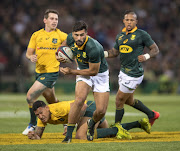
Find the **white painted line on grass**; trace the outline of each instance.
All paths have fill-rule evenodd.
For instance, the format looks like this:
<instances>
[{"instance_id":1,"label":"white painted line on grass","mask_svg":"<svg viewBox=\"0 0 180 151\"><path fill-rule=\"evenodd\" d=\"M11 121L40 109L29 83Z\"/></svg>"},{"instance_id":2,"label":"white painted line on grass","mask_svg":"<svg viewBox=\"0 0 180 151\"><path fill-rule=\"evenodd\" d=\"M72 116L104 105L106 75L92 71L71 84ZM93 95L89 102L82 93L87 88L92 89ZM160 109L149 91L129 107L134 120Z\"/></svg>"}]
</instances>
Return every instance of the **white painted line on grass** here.
<instances>
[{"instance_id":1,"label":"white painted line on grass","mask_svg":"<svg viewBox=\"0 0 180 151\"><path fill-rule=\"evenodd\" d=\"M23 118L30 117L30 113L26 111L20 111L16 112L8 111L1 111L0 114L0 118ZM145 114L141 113L137 113L129 112L125 112L124 116L142 116ZM115 116L115 113L113 112L108 112L107 111L106 116Z\"/></svg>"}]
</instances>

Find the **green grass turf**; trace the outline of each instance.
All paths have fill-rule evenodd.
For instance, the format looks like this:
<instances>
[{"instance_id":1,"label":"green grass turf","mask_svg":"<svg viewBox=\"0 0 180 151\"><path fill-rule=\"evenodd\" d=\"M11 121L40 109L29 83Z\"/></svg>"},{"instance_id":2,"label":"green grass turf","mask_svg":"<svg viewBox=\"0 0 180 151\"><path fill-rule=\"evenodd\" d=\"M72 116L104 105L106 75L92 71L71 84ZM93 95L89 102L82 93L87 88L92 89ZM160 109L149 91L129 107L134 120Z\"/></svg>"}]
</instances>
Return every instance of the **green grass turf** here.
<instances>
[{"instance_id":1,"label":"green grass turf","mask_svg":"<svg viewBox=\"0 0 180 151\"><path fill-rule=\"evenodd\" d=\"M60 150L76 150L80 151L87 150L121 150L126 151L124 150L130 151L129 150L133 151L138 150L156 150L154 151L163 150L180 150L180 142L145 142L141 143L100 143L93 145L93 143L87 144L55 144L33 145L6 145L0 146L0 151L6 150L10 151L33 150L53 151ZM177 96L169 95L141 95L135 95L135 99L136 98L140 100L151 109L153 109L160 112L161 116L155 123L152 128L152 131L161 131L165 132L176 131L180 131L180 122L179 118L180 112L180 96L176 95ZM12 112L17 113L21 111L28 112L28 107L26 101L26 94L0 94L0 111L7 112ZM26 127L29 121L28 117L21 118L16 117L14 118L0 117L0 133L21 133ZM62 132L63 130L62 125L48 125L45 131L46 133L51 132ZM137 120L146 116L144 113L139 116L124 116L122 122L129 122ZM107 112L115 112L115 95L111 95ZM70 100L74 98L74 95L59 95L57 96L59 100ZM125 112L141 113L138 111L129 106L125 106ZM108 116L106 117L110 125L114 120L114 116ZM93 100L93 96L89 95L87 100ZM138 129L134 129L129 132L142 131ZM41 96L40 99L45 100Z\"/></svg>"}]
</instances>

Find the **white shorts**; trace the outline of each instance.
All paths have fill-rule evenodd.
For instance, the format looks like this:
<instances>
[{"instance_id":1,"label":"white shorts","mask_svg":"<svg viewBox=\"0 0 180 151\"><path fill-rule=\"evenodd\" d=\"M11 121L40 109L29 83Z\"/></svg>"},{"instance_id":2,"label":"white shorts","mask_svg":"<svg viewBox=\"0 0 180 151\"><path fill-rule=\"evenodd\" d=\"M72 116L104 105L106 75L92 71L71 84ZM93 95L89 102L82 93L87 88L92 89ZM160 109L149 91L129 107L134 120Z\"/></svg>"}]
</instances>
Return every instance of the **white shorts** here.
<instances>
[{"instance_id":1,"label":"white shorts","mask_svg":"<svg viewBox=\"0 0 180 151\"><path fill-rule=\"evenodd\" d=\"M109 71L106 71L102 73L99 73L95 76L87 76L77 75L76 78L76 82L80 81L84 81L86 83L91 87L92 87L92 91L95 92L102 92L100 93L108 92L110 91L109 84Z\"/></svg>"},{"instance_id":2,"label":"white shorts","mask_svg":"<svg viewBox=\"0 0 180 151\"><path fill-rule=\"evenodd\" d=\"M124 93L133 93L138 86L139 85L140 85L143 79L144 75L143 75L139 77L131 77L127 75L121 71L120 72L118 78L119 76L119 90L123 92Z\"/></svg>"}]
</instances>

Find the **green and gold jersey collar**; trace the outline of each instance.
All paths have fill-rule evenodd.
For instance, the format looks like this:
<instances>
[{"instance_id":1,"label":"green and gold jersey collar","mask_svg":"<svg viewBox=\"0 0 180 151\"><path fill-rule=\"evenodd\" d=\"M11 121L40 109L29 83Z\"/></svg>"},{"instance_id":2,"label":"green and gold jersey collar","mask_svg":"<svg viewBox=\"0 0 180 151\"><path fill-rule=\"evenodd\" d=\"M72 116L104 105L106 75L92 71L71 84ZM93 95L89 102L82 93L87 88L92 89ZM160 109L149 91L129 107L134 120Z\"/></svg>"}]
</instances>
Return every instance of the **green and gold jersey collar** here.
<instances>
[{"instance_id":1,"label":"green and gold jersey collar","mask_svg":"<svg viewBox=\"0 0 180 151\"><path fill-rule=\"evenodd\" d=\"M78 48L78 50L83 50L85 46L85 44L86 44L88 40L88 36L86 36L86 39L83 45L79 47L80 46L77 46L75 42L74 41L74 45L77 49Z\"/></svg>"},{"instance_id":2,"label":"green and gold jersey collar","mask_svg":"<svg viewBox=\"0 0 180 151\"><path fill-rule=\"evenodd\" d=\"M126 27L125 26L122 30L122 32L126 32L126 35L130 33L132 33L136 31L138 29L136 25L136 27L130 31L126 31Z\"/></svg>"}]
</instances>

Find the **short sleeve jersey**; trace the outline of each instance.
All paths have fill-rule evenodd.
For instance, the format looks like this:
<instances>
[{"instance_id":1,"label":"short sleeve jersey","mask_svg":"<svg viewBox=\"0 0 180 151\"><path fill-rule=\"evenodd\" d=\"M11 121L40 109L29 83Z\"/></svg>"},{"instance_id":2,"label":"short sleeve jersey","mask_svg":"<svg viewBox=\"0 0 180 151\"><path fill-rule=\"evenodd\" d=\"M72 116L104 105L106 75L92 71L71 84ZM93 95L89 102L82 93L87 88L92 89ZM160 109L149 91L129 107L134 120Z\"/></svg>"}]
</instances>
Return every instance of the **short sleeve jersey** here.
<instances>
[{"instance_id":1,"label":"short sleeve jersey","mask_svg":"<svg viewBox=\"0 0 180 151\"><path fill-rule=\"evenodd\" d=\"M127 35L124 29L123 29L122 33L118 34L116 38L116 42L114 46L114 48L120 52L120 59L121 67L121 71L128 75L132 77L139 77L143 75L144 73L144 71L142 65L138 60L138 56L143 54L143 51L145 46L147 47L151 46L154 42L148 33L142 30L136 28L134 29L129 33Z\"/></svg>"},{"instance_id":2,"label":"short sleeve jersey","mask_svg":"<svg viewBox=\"0 0 180 151\"><path fill-rule=\"evenodd\" d=\"M71 49L77 61L79 69L88 69L89 67L89 63L99 63L100 61L100 66L99 73L100 73L104 72L108 70L108 66L107 62L104 57L104 50L101 44L96 40L88 36L87 36L85 41L83 45L80 47L77 46L72 36L72 33L70 33L67 38L67 44Z\"/></svg>"},{"instance_id":3,"label":"short sleeve jersey","mask_svg":"<svg viewBox=\"0 0 180 151\"><path fill-rule=\"evenodd\" d=\"M58 72L59 70L59 64L60 64L57 60L55 56L57 49L61 44L67 38L67 34L63 32L58 29L55 30L50 32L47 32L43 29L40 30L35 32L34 32L29 42L28 48L32 48L35 49L35 53L37 56L38 60L36 63L36 72L39 73L47 73Z\"/></svg>"},{"instance_id":4,"label":"short sleeve jersey","mask_svg":"<svg viewBox=\"0 0 180 151\"><path fill-rule=\"evenodd\" d=\"M45 123L43 123L38 117L37 126L40 127L45 127L47 124L48 123L51 124L55 124L53 125L60 124L64 124L68 123L68 116L70 109L70 104L74 102L74 100L70 101L64 101L52 104L50 104L48 105L50 110L51 116L51 117L47 122L47 123Z\"/></svg>"},{"instance_id":5,"label":"short sleeve jersey","mask_svg":"<svg viewBox=\"0 0 180 151\"><path fill-rule=\"evenodd\" d=\"M56 103L50 104L48 106L50 110L51 116L51 118L45 123L44 123L38 118L37 122L37 126L40 127L45 127L48 123L51 124L55 125L60 124L67 124L68 122L68 116L70 109L70 104L74 102L76 100L71 100L73 101L64 101ZM87 103L87 99L84 103L86 104Z\"/></svg>"}]
</instances>

